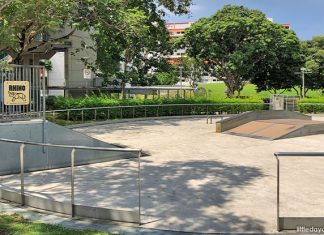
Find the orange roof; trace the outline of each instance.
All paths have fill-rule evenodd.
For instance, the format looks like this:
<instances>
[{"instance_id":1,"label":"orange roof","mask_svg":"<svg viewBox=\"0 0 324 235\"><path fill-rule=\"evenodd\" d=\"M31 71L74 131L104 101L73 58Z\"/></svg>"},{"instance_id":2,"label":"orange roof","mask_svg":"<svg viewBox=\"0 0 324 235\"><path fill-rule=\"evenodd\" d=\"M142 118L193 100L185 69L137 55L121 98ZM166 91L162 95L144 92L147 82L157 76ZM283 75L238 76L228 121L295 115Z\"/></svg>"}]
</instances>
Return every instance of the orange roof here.
<instances>
[{"instance_id":1,"label":"orange roof","mask_svg":"<svg viewBox=\"0 0 324 235\"><path fill-rule=\"evenodd\" d=\"M169 64L174 65L180 65L181 63L179 60L175 59L169 59L168 62Z\"/></svg>"},{"instance_id":2,"label":"orange roof","mask_svg":"<svg viewBox=\"0 0 324 235\"><path fill-rule=\"evenodd\" d=\"M170 25L183 24L189 24L192 22L169 22L171 23L166 23L166 25Z\"/></svg>"},{"instance_id":3,"label":"orange roof","mask_svg":"<svg viewBox=\"0 0 324 235\"><path fill-rule=\"evenodd\" d=\"M184 29L168 29L169 32L183 32L186 30Z\"/></svg>"}]
</instances>

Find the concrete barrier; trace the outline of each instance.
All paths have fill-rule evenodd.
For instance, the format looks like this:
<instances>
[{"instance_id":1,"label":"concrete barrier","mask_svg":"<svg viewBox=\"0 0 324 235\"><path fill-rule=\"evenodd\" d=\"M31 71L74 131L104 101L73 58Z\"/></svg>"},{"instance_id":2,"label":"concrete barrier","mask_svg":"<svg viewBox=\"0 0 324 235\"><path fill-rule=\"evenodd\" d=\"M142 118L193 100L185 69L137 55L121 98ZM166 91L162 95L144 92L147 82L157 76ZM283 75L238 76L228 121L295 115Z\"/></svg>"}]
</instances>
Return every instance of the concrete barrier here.
<instances>
[{"instance_id":1,"label":"concrete barrier","mask_svg":"<svg viewBox=\"0 0 324 235\"><path fill-rule=\"evenodd\" d=\"M69 167L71 164L70 158L71 150L69 149L46 147L25 145L25 171L27 172L31 171L53 169L63 167ZM98 140L83 134L47 121L44 126L45 128L45 143L64 145L113 148L118 148L117 146ZM0 138L18 140L32 142L43 143L43 121L35 120L37 121L27 121L0 123ZM90 150L76 150L75 165L79 165L117 160L137 157L137 154L131 153L113 152L109 152ZM20 172L19 144L0 142L0 158L1 162L0 167L0 175L18 173Z\"/></svg>"}]
</instances>

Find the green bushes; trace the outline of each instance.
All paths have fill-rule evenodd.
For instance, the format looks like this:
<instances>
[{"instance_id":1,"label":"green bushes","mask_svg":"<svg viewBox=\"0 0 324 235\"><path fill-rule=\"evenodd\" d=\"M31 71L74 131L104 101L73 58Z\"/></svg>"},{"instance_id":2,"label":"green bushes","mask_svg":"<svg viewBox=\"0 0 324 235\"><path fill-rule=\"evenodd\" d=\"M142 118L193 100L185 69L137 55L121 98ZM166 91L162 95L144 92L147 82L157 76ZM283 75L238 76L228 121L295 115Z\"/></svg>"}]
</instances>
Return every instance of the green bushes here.
<instances>
[{"instance_id":1,"label":"green bushes","mask_svg":"<svg viewBox=\"0 0 324 235\"><path fill-rule=\"evenodd\" d=\"M264 109L264 105L261 99L230 99L208 100L204 98L184 99L149 99L145 100L135 99L124 99L126 100L110 99L105 96L91 96L77 99L71 98L58 97L51 101L54 109L64 110L69 109L92 108L81 111L82 110L73 110L54 113L54 117L48 116L50 120L56 119L60 119L76 121L98 120L150 117L165 116L196 115L222 113L238 113L247 111ZM124 107L126 106L133 106L131 107Z\"/></svg>"},{"instance_id":2,"label":"green bushes","mask_svg":"<svg viewBox=\"0 0 324 235\"><path fill-rule=\"evenodd\" d=\"M298 105L298 110L303 113L323 113L324 111L324 97L319 97L321 98L308 98L299 100Z\"/></svg>"},{"instance_id":3,"label":"green bushes","mask_svg":"<svg viewBox=\"0 0 324 235\"><path fill-rule=\"evenodd\" d=\"M203 104L210 103L235 103L239 104L246 103L255 103L262 104L263 102L260 98L240 99L236 98L230 99L226 98L210 100L211 99L202 98L182 99L184 98L170 99L163 98L157 99L148 99L144 100L140 99L112 99L104 95L99 96L87 96L82 98L60 97L56 97L51 100L51 106L54 109L64 109L101 107L123 106L146 105L176 104L198 104L205 103Z\"/></svg>"}]
</instances>

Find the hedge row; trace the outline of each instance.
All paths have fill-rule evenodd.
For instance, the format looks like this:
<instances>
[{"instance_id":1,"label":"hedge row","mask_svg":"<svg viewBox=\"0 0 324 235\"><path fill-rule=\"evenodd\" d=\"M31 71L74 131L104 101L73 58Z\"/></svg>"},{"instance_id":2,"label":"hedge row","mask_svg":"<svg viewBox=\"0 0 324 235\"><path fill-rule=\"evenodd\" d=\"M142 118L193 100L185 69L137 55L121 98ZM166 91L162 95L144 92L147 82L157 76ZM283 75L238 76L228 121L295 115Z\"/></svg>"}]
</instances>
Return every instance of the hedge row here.
<instances>
[{"instance_id":1,"label":"hedge row","mask_svg":"<svg viewBox=\"0 0 324 235\"><path fill-rule=\"evenodd\" d=\"M202 104L217 103L215 104L224 103L233 103L237 104L246 103L254 103L263 104L262 100L258 98L242 99L235 98L231 99L224 99L210 100L203 98L198 98L186 99L180 98L168 99L164 98L156 99L112 99L104 95L99 96L87 96L82 98L60 97L54 97L48 101L48 105L46 105L52 109L68 109L81 108L104 107L123 106L146 105L151 105L174 104Z\"/></svg>"},{"instance_id":2,"label":"hedge row","mask_svg":"<svg viewBox=\"0 0 324 235\"><path fill-rule=\"evenodd\" d=\"M77 99L60 97L54 98L49 105L51 105L53 109L60 110L86 108L97 108L95 109L81 111L79 110L73 111L55 112L53 118L51 111L48 116L49 120L57 119L73 121L102 120L112 119L133 118L167 116L192 115L213 114L220 113L218 114L226 113L233 114L248 111L265 109L264 104L261 99L221 99L217 100L197 99L159 99L149 100L129 99L125 100L113 99L103 96L89 96L91 97L79 98ZM120 107L122 106L135 106L133 107ZM143 108L141 105L149 105Z\"/></svg>"},{"instance_id":3,"label":"hedge row","mask_svg":"<svg viewBox=\"0 0 324 235\"><path fill-rule=\"evenodd\" d=\"M324 111L324 97L320 97L318 98L310 98L302 99L298 101L298 110L303 113L323 113Z\"/></svg>"}]
</instances>

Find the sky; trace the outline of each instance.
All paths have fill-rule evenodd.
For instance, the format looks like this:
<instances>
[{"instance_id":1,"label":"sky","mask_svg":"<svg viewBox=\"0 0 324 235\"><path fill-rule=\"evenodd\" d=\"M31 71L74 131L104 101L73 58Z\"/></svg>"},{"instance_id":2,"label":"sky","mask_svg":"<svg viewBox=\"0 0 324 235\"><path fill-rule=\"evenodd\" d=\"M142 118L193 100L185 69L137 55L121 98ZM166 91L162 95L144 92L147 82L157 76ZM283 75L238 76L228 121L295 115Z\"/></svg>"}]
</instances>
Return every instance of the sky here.
<instances>
[{"instance_id":1,"label":"sky","mask_svg":"<svg viewBox=\"0 0 324 235\"><path fill-rule=\"evenodd\" d=\"M194 4L191 8L191 16L176 16L170 13L166 18L167 22L189 22L195 21L202 17L209 17L215 13L225 5L229 4L232 5L242 5L252 9L257 9L262 11L268 17L273 18L274 22L285 24L291 24L291 28L295 31L298 37L302 40L308 40L317 35L324 35L324 0L194 0Z\"/></svg>"}]
</instances>

